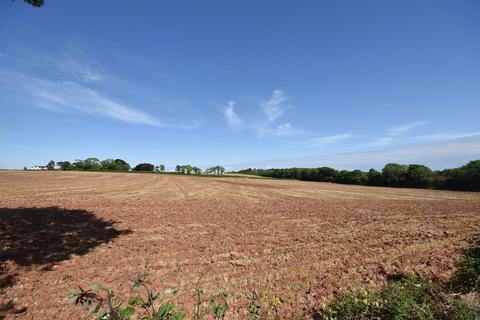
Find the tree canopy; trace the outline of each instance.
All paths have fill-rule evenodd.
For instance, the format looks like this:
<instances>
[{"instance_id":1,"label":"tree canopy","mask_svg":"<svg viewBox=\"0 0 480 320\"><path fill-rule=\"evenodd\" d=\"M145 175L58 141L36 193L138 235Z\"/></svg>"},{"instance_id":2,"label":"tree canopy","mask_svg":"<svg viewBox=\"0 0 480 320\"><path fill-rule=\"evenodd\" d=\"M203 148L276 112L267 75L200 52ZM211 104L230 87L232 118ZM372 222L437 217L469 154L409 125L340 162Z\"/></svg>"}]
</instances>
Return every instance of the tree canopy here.
<instances>
[{"instance_id":1,"label":"tree canopy","mask_svg":"<svg viewBox=\"0 0 480 320\"><path fill-rule=\"evenodd\" d=\"M141 163L139 164L132 169L135 171L142 171L153 172L155 168L156 167L152 164L148 163Z\"/></svg>"},{"instance_id":2,"label":"tree canopy","mask_svg":"<svg viewBox=\"0 0 480 320\"><path fill-rule=\"evenodd\" d=\"M441 171L433 171L425 165L413 164L407 165L395 163L389 163L385 165L381 172L371 168L368 172L357 170L350 171L346 170L339 171L329 167L309 168L258 169L252 168L244 170L240 170L239 173L250 174L276 178L298 179L301 180L365 185L399 187L426 188L461 190L480 191L480 160L476 160L458 168L448 169Z\"/></svg>"},{"instance_id":3,"label":"tree canopy","mask_svg":"<svg viewBox=\"0 0 480 320\"><path fill-rule=\"evenodd\" d=\"M54 170L55 164L56 163L52 160L50 160L47 165L47 169L50 170Z\"/></svg>"},{"instance_id":4,"label":"tree canopy","mask_svg":"<svg viewBox=\"0 0 480 320\"><path fill-rule=\"evenodd\" d=\"M35 7L42 7L44 4L44 0L25 0L23 1Z\"/></svg>"}]
</instances>

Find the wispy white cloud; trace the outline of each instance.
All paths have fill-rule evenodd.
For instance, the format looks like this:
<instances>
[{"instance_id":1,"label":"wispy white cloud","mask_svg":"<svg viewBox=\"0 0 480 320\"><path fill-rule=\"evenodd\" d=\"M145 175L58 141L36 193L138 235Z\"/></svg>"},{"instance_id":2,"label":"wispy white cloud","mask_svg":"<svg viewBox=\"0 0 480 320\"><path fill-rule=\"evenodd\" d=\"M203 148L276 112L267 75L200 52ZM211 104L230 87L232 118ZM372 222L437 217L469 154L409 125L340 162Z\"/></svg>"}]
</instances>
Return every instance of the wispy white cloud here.
<instances>
[{"instance_id":1,"label":"wispy white cloud","mask_svg":"<svg viewBox=\"0 0 480 320\"><path fill-rule=\"evenodd\" d=\"M255 129L256 130L259 137L265 137L269 136L278 137L286 137L300 134L304 133L304 131L300 129L298 129L292 126L291 123L286 123L275 126L268 125L264 123L263 124L256 126Z\"/></svg>"},{"instance_id":2,"label":"wispy white cloud","mask_svg":"<svg viewBox=\"0 0 480 320\"><path fill-rule=\"evenodd\" d=\"M415 122L402 125L394 127L388 129L388 134L391 135L399 135L405 133L410 130L420 126L426 125L428 123L424 121L417 121L419 122Z\"/></svg>"},{"instance_id":3,"label":"wispy white cloud","mask_svg":"<svg viewBox=\"0 0 480 320\"><path fill-rule=\"evenodd\" d=\"M319 137L307 140L307 146L313 148L326 145L339 143L351 137L351 133L344 133L342 134L341 134L326 136Z\"/></svg>"},{"instance_id":4,"label":"wispy white cloud","mask_svg":"<svg viewBox=\"0 0 480 320\"><path fill-rule=\"evenodd\" d=\"M480 137L480 132L473 132L455 133L449 132L451 133L438 133L420 136L418 137L421 139L436 141L448 140L463 139L465 138Z\"/></svg>"},{"instance_id":5,"label":"wispy white cloud","mask_svg":"<svg viewBox=\"0 0 480 320\"><path fill-rule=\"evenodd\" d=\"M392 138L388 137L379 137L374 139L373 142L367 144L367 145L374 146L384 146L390 144L393 140Z\"/></svg>"},{"instance_id":6,"label":"wispy white cloud","mask_svg":"<svg viewBox=\"0 0 480 320\"><path fill-rule=\"evenodd\" d=\"M275 135L280 136L289 136L298 132L297 129L293 128L294 127L290 124L292 123L285 123L275 127Z\"/></svg>"},{"instance_id":7,"label":"wispy white cloud","mask_svg":"<svg viewBox=\"0 0 480 320\"><path fill-rule=\"evenodd\" d=\"M18 73L9 72L7 73L0 73L0 81L7 83L22 93L22 97L35 106L45 108L54 111L62 112L72 110L88 114L96 114L120 121L135 124L142 124L159 127L167 125L156 118L149 114L139 109L115 100L99 92L74 82L56 82Z\"/></svg>"},{"instance_id":8,"label":"wispy white cloud","mask_svg":"<svg viewBox=\"0 0 480 320\"><path fill-rule=\"evenodd\" d=\"M285 113L283 112L290 107L285 103L288 99L282 90L276 89L278 90L274 90L269 100L260 104L260 107L263 112L263 116L257 121L253 121L253 128L257 133L260 138L272 136L275 137L285 137L297 135L306 133L303 129L296 128L290 123L284 123L279 125L273 124Z\"/></svg>"},{"instance_id":9,"label":"wispy white cloud","mask_svg":"<svg viewBox=\"0 0 480 320\"><path fill-rule=\"evenodd\" d=\"M268 101L261 104L261 107L269 122L272 122L282 115L287 107L284 103L287 99L284 94L282 90L274 90L271 97Z\"/></svg>"},{"instance_id":10,"label":"wispy white cloud","mask_svg":"<svg viewBox=\"0 0 480 320\"><path fill-rule=\"evenodd\" d=\"M369 147L378 147L390 145L400 139L396 136L400 136L417 127L422 126L428 123L424 121L417 121L419 122L414 122L393 127L387 129L385 136L381 137L374 138L372 141L362 144L362 146ZM404 138L399 140L406 140Z\"/></svg>"},{"instance_id":11,"label":"wispy white cloud","mask_svg":"<svg viewBox=\"0 0 480 320\"><path fill-rule=\"evenodd\" d=\"M453 167L462 165L471 160L480 159L480 140L468 141L460 140L439 143L406 145L384 150L364 152L356 152L321 156L275 159L263 160L234 165L229 165L236 170L249 167L264 168L267 166L278 168L293 167L312 167L329 166L338 169L360 169L367 170L370 168L381 168L387 163L392 162L409 164L412 163L420 163L425 164L434 169L442 169L448 167Z\"/></svg>"},{"instance_id":12,"label":"wispy white cloud","mask_svg":"<svg viewBox=\"0 0 480 320\"><path fill-rule=\"evenodd\" d=\"M227 123L232 130L240 130L243 126L244 123L241 117L235 112L234 108L236 103L232 101L229 101L224 109L224 115L227 122Z\"/></svg>"},{"instance_id":13,"label":"wispy white cloud","mask_svg":"<svg viewBox=\"0 0 480 320\"><path fill-rule=\"evenodd\" d=\"M56 61L59 67L65 72L78 77L86 82L98 82L103 81L107 76L100 71L100 66L94 67L92 62L91 62L85 58L84 59L80 59L71 55L69 55L62 59L57 59Z\"/></svg>"},{"instance_id":14,"label":"wispy white cloud","mask_svg":"<svg viewBox=\"0 0 480 320\"><path fill-rule=\"evenodd\" d=\"M229 126L232 130L237 131L242 128L245 128L256 133L259 138L270 137L286 137L305 133L305 131L294 127L291 123L288 122L280 124L275 123L284 113L288 106L284 103L288 100L282 90L274 90L269 100L260 104L260 113L248 125L241 116L235 112L235 107L236 103L231 101L227 103L227 105L223 110L226 121Z\"/></svg>"}]
</instances>

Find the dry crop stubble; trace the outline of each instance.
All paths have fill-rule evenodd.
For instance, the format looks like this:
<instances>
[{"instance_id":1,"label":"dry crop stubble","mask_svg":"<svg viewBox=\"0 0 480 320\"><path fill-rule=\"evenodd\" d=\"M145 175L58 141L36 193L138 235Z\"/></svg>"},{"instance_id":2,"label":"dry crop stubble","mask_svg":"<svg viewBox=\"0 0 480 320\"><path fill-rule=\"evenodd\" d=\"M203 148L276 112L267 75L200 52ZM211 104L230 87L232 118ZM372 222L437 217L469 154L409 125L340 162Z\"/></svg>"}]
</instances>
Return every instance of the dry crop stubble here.
<instances>
[{"instance_id":1,"label":"dry crop stubble","mask_svg":"<svg viewBox=\"0 0 480 320\"><path fill-rule=\"evenodd\" d=\"M80 285L87 287L92 283L103 283L126 295L130 292L124 273L141 273L147 260L151 279L158 288L180 286L184 294L178 297L188 306L192 302L188 295L200 271L205 273L202 281L207 292L227 291L231 293L232 306L231 317L247 303L240 298L253 287L271 297L279 296L285 302L280 305L281 314L288 314L295 305L313 306L329 294L357 286L376 287L385 284L385 275L403 271L411 271L444 279L450 275L460 248L466 245L464 240L480 230L480 197L477 193L353 186L282 180L238 178L214 178L153 174L78 172L0 172L0 207L6 218L9 211L27 207L18 215L28 220L33 210L57 207L59 211L48 211L48 218L65 209L71 214L85 211L92 216L92 228L99 228L99 240L86 249L83 242L64 248L62 259L49 262L47 269L42 261L23 266L5 252L8 220L2 221L0 262L5 265L5 272L16 280L2 289L1 300L12 300L18 308L25 306L27 310L16 316L21 319L76 318L78 310L68 305L65 299L68 288ZM42 230L24 230L45 241ZM54 221L63 226L69 222L67 214ZM112 225L104 228L98 221L111 221ZM105 239L110 229L119 234ZM33 251L41 243L29 243ZM74 220L69 226L78 233Z\"/></svg>"}]
</instances>

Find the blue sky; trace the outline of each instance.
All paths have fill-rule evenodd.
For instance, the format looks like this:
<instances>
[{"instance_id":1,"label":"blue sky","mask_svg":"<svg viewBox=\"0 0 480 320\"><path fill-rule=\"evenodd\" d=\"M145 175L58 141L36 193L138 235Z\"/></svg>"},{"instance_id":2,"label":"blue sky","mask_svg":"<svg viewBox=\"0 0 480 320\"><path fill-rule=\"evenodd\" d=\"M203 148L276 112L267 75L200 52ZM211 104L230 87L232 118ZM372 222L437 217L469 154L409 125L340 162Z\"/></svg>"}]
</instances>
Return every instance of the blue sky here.
<instances>
[{"instance_id":1,"label":"blue sky","mask_svg":"<svg viewBox=\"0 0 480 320\"><path fill-rule=\"evenodd\" d=\"M424 163L436 168L457 166L480 156L480 1L475 1L195 1L70 1L48 0L43 8L33 8L20 1L0 0L0 168L18 168L47 162L91 157L124 159L134 165L140 162L163 163L170 167L180 164L209 165L222 164L231 169L247 167L331 166L337 168L380 168L387 162Z\"/></svg>"}]
</instances>

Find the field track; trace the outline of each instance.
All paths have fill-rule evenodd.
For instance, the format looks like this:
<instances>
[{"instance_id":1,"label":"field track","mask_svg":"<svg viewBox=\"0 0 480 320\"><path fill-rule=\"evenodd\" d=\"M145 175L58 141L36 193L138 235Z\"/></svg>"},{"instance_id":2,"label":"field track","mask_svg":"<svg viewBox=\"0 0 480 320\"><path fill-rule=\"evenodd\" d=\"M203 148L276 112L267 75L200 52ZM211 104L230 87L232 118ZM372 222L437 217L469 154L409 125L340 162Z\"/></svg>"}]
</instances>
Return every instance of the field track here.
<instances>
[{"instance_id":1,"label":"field track","mask_svg":"<svg viewBox=\"0 0 480 320\"><path fill-rule=\"evenodd\" d=\"M480 193L368 187L297 181L241 178L206 178L153 174L74 172L0 172L0 295L0 302L12 301L1 313L8 319L80 319L79 308L69 305L66 299L68 288L100 283L113 287L123 296L131 292L125 274L141 273L148 264L150 278L157 288L180 287L179 299L189 311L191 290L199 272L205 273L201 283L207 293L229 292L232 306L228 318L242 318L245 302L241 297L253 289L264 292L266 297L277 295L285 302L281 305L282 314L289 314L293 309L314 307L331 293L358 286L374 288L384 284L386 276L406 271L414 271L426 276L445 279L450 275L461 248L467 244L464 240L480 232Z\"/></svg>"}]
</instances>

